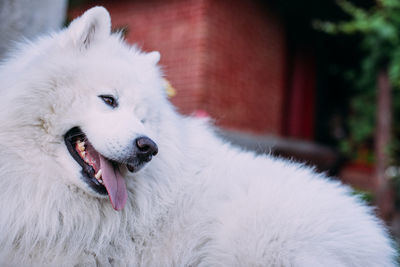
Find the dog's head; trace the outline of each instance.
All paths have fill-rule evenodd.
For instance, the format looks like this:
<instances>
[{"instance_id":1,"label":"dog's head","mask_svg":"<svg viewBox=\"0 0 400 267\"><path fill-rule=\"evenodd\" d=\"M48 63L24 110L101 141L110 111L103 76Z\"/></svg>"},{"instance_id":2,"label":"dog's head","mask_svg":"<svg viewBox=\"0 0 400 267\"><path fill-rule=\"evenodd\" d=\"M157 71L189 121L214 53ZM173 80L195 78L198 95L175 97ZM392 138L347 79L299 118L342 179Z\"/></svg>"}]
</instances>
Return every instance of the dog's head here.
<instances>
[{"instance_id":1,"label":"dog's head","mask_svg":"<svg viewBox=\"0 0 400 267\"><path fill-rule=\"evenodd\" d=\"M76 185L88 193L98 197L109 197L114 208L118 210L124 207L127 197L127 193L124 176L128 171L136 172L149 163L158 152L157 140L160 105L168 105L166 95L163 91L164 83L160 70L157 66L160 56L158 52L145 53L124 43L118 33L111 33L110 16L103 7L94 7L75 20L63 31L47 39L38 41L38 45L33 44L32 51L36 51L34 65L28 62L31 69L31 76L39 77L34 85L28 85L32 88L31 96L26 97L32 106L36 105L38 112L33 116L43 132L40 142L46 153L52 153L53 158L59 163L60 171L68 182ZM56 144L58 148L50 151L51 144Z\"/></svg>"}]
</instances>

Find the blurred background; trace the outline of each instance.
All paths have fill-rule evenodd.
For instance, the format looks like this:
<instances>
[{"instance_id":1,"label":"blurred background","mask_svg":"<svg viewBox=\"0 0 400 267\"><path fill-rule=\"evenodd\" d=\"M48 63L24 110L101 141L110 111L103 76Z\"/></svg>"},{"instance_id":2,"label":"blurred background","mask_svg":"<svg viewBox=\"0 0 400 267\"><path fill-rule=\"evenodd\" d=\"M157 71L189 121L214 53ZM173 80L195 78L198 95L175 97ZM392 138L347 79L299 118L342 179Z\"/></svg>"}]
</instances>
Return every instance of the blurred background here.
<instances>
[{"instance_id":1,"label":"blurred background","mask_svg":"<svg viewBox=\"0 0 400 267\"><path fill-rule=\"evenodd\" d=\"M129 43L136 44L146 51L160 50L163 70L169 83L168 90L171 100L182 114L212 118L223 137L235 144L260 153L270 153L306 163L352 186L365 200L378 207L377 212L385 221L396 236L400 236L400 95L400 0L350 0L344 1L294 0L105 0L0 0L0 60L22 38L30 38L60 28L92 6L103 5L110 11L114 31L122 31Z\"/></svg>"}]
</instances>

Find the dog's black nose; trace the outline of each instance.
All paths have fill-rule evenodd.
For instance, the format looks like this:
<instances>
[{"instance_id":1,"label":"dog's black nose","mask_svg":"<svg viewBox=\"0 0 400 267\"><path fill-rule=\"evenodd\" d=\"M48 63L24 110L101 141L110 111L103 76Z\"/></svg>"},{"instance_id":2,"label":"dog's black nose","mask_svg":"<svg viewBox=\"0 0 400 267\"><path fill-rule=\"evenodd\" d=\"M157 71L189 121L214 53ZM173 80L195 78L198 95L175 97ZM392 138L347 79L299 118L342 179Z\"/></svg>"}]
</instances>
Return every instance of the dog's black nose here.
<instances>
[{"instance_id":1,"label":"dog's black nose","mask_svg":"<svg viewBox=\"0 0 400 267\"><path fill-rule=\"evenodd\" d=\"M137 149L137 154L138 158L144 161L149 161L153 158L151 157L154 156L158 153L158 148L155 142L153 141L149 138L145 136L144 136L137 138L135 141Z\"/></svg>"}]
</instances>

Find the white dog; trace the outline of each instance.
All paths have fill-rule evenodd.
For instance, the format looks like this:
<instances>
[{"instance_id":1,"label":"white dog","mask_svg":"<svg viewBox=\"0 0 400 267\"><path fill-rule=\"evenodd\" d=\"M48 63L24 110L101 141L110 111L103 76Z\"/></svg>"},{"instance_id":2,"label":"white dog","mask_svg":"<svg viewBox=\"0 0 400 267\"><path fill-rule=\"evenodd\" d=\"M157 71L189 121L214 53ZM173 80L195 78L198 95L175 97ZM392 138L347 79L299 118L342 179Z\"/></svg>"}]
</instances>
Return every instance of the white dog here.
<instances>
[{"instance_id":1,"label":"white dog","mask_svg":"<svg viewBox=\"0 0 400 267\"><path fill-rule=\"evenodd\" d=\"M179 115L167 100L161 70L157 67L159 52L145 53L124 43L118 34L111 34L109 13L104 8L96 7L88 11L63 31L21 46L0 68L0 266L326 266L395 266L396 253L384 226L373 214L370 208L354 197L349 189L304 166L268 156L259 156L234 148L217 138L205 121Z\"/></svg>"}]
</instances>

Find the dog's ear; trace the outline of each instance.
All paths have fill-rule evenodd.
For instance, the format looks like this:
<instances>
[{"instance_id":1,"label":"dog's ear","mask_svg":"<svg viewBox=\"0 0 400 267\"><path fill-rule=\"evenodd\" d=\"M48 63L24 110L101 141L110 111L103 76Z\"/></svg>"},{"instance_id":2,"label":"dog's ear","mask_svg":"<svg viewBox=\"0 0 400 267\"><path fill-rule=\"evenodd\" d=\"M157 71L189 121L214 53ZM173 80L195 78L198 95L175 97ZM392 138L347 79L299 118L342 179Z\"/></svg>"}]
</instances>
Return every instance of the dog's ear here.
<instances>
[{"instance_id":1,"label":"dog's ear","mask_svg":"<svg viewBox=\"0 0 400 267\"><path fill-rule=\"evenodd\" d=\"M83 15L76 19L72 21L70 25L67 30L68 34L75 46L81 49L85 49L89 48L92 44L110 35L111 29L111 21L110 16L107 10L102 7L98 6L90 9L86 11Z\"/></svg>"},{"instance_id":2,"label":"dog's ear","mask_svg":"<svg viewBox=\"0 0 400 267\"><path fill-rule=\"evenodd\" d=\"M160 58L161 57L159 52L157 51L152 51L154 52L147 53L146 56L149 61L154 65L155 65L159 62Z\"/></svg>"}]
</instances>

